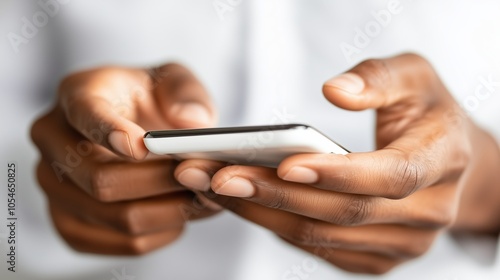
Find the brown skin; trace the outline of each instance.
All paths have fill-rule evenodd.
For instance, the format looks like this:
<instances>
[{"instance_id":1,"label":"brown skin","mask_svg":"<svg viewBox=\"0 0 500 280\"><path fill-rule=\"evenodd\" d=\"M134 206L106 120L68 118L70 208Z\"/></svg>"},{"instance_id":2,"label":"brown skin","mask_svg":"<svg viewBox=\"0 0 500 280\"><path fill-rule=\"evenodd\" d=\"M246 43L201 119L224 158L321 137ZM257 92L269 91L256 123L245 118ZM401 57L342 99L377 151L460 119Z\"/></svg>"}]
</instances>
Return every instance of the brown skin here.
<instances>
[{"instance_id":1,"label":"brown skin","mask_svg":"<svg viewBox=\"0 0 500 280\"><path fill-rule=\"evenodd\" d=\"M364 81L362 94L348 94L333 83L326 83L323 89L326 98L335 105L348 110L377 109L377 151L369 153L354 153L347 155L295 155L283 161L277 170L263 167L228 166L222 163L200 160L188 160L179 164L164 158L146 157L147 152L141 140L145 129L156 129L210 126L213 122L178 120L178 114L168 114L176 102L195 102L206 107L214 119L214 109L205 91L187 70L177 65L166 65L168 76L136 69L114 68L99 69L73 75L63 82L56 107L33 124L32 136L43 156L36 175L48 198L54 223L65 240L76 250L106 254L142 254L173 242L181 233L186 217L179 209L193 204L194 194L183 189L173 178L194 190L214 190L205 193L206 197L245 218L271 230L293 245L315 254L345 270L368 273L384 273L400 263L424 254L438 234L449 228L461 231L499 233L500 195L500 153L494 139L467 119L427 62L416 55L404 55L388 59L367 61L349 70ZM50 166L54 161L65 162L68 146L73 148L86 138L94 142L92 152L60 182ZM247 197L229 197L222 186L233 177L248 179L254 191ZM88 132L96 129L102 131L106 140L111 131L124 131L129 136L115 141L99 141ZM317 173L316 179L286 176L293 166L307 167ZM206 217L216 212L206 207L198 207L188 218ZM197 168L208 175L195 178L179 175L191 168ZM115 99L122 100L117 107Z\"/></svg>"},{"instance_id":2,"label":"brown skin","mask_svg":"<svg viewBox=\"0 0 500 280\"><path fill-rule=\"evenodd\" d=\"M220 164L204 160L183 161L174 172L177 176L192 167L212 173L211 190L205 193L207 197L244 218L271 230L291 244L322 257L334 265L349 271L376 274L385 273L399 264L424 254L439 234L447 230L489 233L500 233L500 152L495 140L466 117L427 61L417 55L407 54L387 59L366 61L351 69L348 76L362 79L364 86L359 94L350 94L334 81L325 83L323 90L325 96L333 105L350 110L376 109L377 115L377 151L344 155L324 154L305 154L292 156L284 160L277 169L243 166L231 166L220 169ZM290 170L296 166L309 168L317 177L301 173L290 176ZM203 189L204 183L183 182L181 177L177 177L181 183L195 189ZM243 179L254 189L249 193L233 193L244 186Z\"/></svg>"},{"instance_id":3,"label":"brown skin","mask_svg":"<svg viewBox=\"0 0 500 280\"><path fill-rule=\"evenodd\" d=\"M79 251L103 254L121 255L142 254L169 244L179 237L187 220L210 216L216 212L207 207L190 191L181 186L173 177L173 171L178 162L168 159L149 156L142 139L146 129L210 127L216 122L215 110L209 96L198 80L184 66L169 64L153 70L107 67L74 74L64 80L61 85L56 103L52 109L34 123L31 132L33 140L41 152L41 159L37 169L37 178L48 199L50 211L55 227L70 246ZM180 106L197 104L195 114L187 113L188 117L184 118ZM117 141L109 136L112 131L123 131L127 135ZM200 107L205 108L207 118L196 118L196 112ZM80 163L73 158L68 150L80 151ZM54 163L62 163L66 169L54 169Z\"/></svg>"}]
</instances>

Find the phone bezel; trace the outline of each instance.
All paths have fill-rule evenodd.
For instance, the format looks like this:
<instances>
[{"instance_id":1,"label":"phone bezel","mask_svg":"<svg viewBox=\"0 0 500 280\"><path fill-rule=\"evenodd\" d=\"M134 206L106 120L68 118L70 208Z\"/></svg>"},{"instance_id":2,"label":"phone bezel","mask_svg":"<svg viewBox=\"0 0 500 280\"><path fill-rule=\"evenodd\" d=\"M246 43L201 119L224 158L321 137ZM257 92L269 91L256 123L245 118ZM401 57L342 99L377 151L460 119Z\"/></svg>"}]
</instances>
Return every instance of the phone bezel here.
<instances>
[{"instance_id":1,"label":"phone bezel","mask_svg":"<svg viewBox=\"0 0 500 280\"><path fill-rule=\"evenodd\" d=\"M173 137L196 136L204 135L223 134L257 132L271 130L271 131L276 130L303 129L313 128L311 126L303 124L285 124L283 125L272 125L250 126L229 127L211 128L187 129L158 130L151 131L145 132L144 138L156 138Z\"/></svg>"}]
</instances>

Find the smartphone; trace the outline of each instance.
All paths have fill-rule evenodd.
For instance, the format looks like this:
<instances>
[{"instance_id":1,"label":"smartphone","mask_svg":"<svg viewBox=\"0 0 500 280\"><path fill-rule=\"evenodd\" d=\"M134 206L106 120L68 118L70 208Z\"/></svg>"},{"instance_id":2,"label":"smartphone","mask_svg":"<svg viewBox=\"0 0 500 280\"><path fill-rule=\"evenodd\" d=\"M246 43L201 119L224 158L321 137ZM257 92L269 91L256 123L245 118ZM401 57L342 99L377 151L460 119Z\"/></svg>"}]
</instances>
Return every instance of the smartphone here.
<instances>
[{"instance_id":1,"label":"smartphone","mask_svg":"<svg viewBox=\"0 0 500 280\"><path fill-rule=\"evenodd\" d=\"M155 131L148 131L144 136L144 143L150 152L160 155L169 155L178 160L189 159L207 159L227 162L231 164L254 165L276 167L285 158L294 154L311 153L325 153L346 154L350 152L313 127L303 124L286 124L285 125L255 126L193 129L182 129Z\"/></svg>"}]
</instances>

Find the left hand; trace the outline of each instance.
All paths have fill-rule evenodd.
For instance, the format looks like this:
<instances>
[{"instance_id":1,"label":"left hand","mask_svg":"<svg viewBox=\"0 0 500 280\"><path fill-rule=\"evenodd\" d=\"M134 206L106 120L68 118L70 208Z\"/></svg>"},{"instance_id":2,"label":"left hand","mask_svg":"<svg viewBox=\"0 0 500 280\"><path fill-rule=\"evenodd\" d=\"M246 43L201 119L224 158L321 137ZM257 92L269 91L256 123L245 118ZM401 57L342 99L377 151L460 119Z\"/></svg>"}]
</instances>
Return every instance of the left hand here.
<instances>
[{"instance_id":1,"label":"left hand","mask_svg":"<svg viewBox=\"0 0 500 280\"><path fill-rule=\"evenodd\" d=\"M203 85L190 70L180 64L170 63L157 68L145 69L111 66L92 69L70 75L62 81L57 97L51 110L36 120L31 128L31 136L41 155L36 174L39 184L46 195L53 224L60 235L73 249L83 252L110 255L135 255L144 254L172 243L180 237L187 221L213 215L220 210L180 185L173 177L173 171L178 162L169 158L149 156L143 141L144 129L209 127L215 124L217 111Z\"/></svg>"},{"instance_id":2,"label":"left hand","mask_svg":"<svg viewBox=\"0 0 500 280\"><path fill-rule=\"evenodd\" d=\"M175 172L176 178L187 187L207 190L210 185L216 195L206 193L207 197L244 218L271 230L293 245L315 254L347 271L379 274L384 273L401 263L424 254L441 231L449 227L459 230L498 232L500 228L499 213L500 152L494 139L465 116L428 62L416 55L407 54L387 59L365 61L346 73L325 83L323 91L327 99L335 105L348 110L377 109L377 151L344 155L328 154L300 154L285 159L276 170L262 167L234 166L222 167L220 163L203 160L191 160L180 163ZM208 176L189 176L190 172L198 175L200 169L212 177L210 184Z\"/></svg>"}]
</instances>

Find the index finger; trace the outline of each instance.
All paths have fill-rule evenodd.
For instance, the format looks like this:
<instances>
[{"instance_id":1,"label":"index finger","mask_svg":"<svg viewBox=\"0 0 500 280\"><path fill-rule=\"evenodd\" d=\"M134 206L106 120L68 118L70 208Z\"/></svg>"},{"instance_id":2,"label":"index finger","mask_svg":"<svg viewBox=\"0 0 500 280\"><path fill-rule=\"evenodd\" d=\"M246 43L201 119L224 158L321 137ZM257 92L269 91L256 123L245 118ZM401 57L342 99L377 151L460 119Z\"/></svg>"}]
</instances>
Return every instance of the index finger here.
<instances>
[{"instance_id":1,"label":"index finger","mask_svg":"<svg viewBox=\"0 0 500 280\"><path fill-rule=\"evenodd\" d=\"M144 129L135 122L137 111L134 103L138 96L147 97L147 72L137 69L104 68L73 75L65 79L61 85L59 95L59 105L65 115L68 122L81 134L90 140L120 154L136 159L143 159L149 153L143 142ZM141 102L151 102L146 99Z\"/></svg>"}]
</instances>

